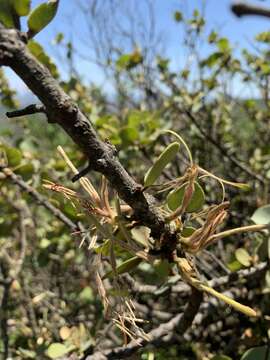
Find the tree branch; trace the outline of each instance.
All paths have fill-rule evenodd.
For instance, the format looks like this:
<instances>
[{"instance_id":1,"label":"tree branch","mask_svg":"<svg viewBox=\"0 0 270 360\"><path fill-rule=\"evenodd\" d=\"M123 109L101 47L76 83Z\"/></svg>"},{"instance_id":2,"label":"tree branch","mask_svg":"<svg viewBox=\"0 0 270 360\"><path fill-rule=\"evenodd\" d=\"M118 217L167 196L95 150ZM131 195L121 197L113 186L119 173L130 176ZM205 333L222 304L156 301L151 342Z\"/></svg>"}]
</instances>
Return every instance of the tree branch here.
<instances>
[{"instance_id":1,"label":"tree branch","mask_svg":"<svg viewBox=\"0 0 270 360\"><path fill-rule=\"evenodd\" d=\"M238 1L240 2L236 2L231 5L231 9L234 14L239 17L250 15L255 15L262 16L270 18L270 9L262 6L253 5L246 2Z\"/></svg>"},{"instance_id":2,"label":"tree branch","mask_svg":"<svg viewBox=\"0 0 270 360\"><path fill-rule=\"evenodd\" d=\"M6 115L8 118L21 117L19 116L29 115L37 113L46 113L45 108L43 105L37 104L33 104L28 106L23 109L18 110L10 112L7 112Z\"/></svg>"},{"instance_id":3,"label":"tree branch","mask_svg":"<svg viewBox=\"0 0 270 360\"><path fill-rule=\"evenodd\" d=\"M3 167L0 166L0 171L15 184L25 191L36 200L36 202L44 207L52 213L56 218L62 222L73 231L79 230L79 226L75 223L73 222L67 217L57 208L51 204L51 203L32 187L25 182L22 178L14 173L11 169Z\"/></svg>"},{"instance_id":4,"label":"tree branch","mask_svg":"<svg viewBox=\"0 0 270 360\"><path fill-rule=\"evenodd\" d=\"M175 248L176 240L176 234L171 230L169 225L165 223L162 215L158 209L154 197L144 194L142 186L133 179L123 167L115 156L115 152L112 145L100 140L97 134L89 120L72 101L68 95L61 89L56 80L52 77L47 68L42 65L31 55L26 46L25 41L25 36L17 30L0 27L0 65L9 66L25 83L39 99L45 107L48 121L57 123L65 130L88 158L92 169L101 173L108 179L111 185L125 202L133 208L135 217L143 224L149 227L152 231L152 236L157 239L163 234L166 239L166 246L168 251Z\"/></svg>"}]
</instances>

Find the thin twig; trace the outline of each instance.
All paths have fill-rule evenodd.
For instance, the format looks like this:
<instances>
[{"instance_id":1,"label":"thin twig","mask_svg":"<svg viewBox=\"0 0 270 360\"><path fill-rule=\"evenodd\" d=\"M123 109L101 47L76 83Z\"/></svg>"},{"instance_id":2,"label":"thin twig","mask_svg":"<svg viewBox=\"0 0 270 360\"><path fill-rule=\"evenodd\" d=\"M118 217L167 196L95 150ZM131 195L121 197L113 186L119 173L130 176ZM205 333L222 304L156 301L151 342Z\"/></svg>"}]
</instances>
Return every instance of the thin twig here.
<instances>
[{"instance_id":1,"label":"thin twig","mask_svg":"<svg viewBox=\"0 0 270 360\"><path fill-rule=\"evenodd\" d=\"M239 17L244 16L251 15L255 15L262 16L270 18L270 8L265 7L251 4L246 2L240 1L238 2L236 2L231 5L231 9L234 14Z\"/></svg>"},{"instance_id":2,"label":"thin twig","mask_svg":"<svg viewBox=\"0 0 270 360\"><path fill-rule=\"evenodd\" d=\"M7 112L6 115L9 118L19 117L21 116L34 114L39 113L46 113L46 110L44 106L40 104L32 104L22 109L10 112Z\"/></svg>"}]
</instances>

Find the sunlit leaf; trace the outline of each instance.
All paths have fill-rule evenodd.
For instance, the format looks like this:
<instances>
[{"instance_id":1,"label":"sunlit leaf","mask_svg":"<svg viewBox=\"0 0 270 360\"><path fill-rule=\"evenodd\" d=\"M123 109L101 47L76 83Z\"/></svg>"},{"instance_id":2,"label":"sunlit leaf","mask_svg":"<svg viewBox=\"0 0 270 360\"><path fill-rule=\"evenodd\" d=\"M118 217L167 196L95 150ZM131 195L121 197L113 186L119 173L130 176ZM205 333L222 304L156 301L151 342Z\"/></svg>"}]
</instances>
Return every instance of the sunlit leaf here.
<instances>
[{"instance_id":1,"label":"sunlit leaf","mask_svg":"<svg viewBox=\"0 0 270 360\"><path fill-rule=\"evenodd\" d=\"M33 40L30 40L27 45L30 52L44 65L49 69L52 75L56 78L59 76L58 71L56 66L52 60L45 52L42 46L37 42Z\"/></svg>"},{"instance_id":2,"label":"sunlit leaf","mask_svg":"<svg viewBox=\"0 0 270 360\"><path fill-rule=\"evenodd\" d=\"M31 12L28 19L28 25L29 29L33 35L38 33L52 21L56 14L59 2L59 0L48 0L48 2L47 3L43 3L39 5L31 11Z\"/></svg>"},{"instance_id":3,"label":"sunlit leaf","mask_svg":"<svg viewBox=\"0 0 270 360\"><path fill-rule=\"evenodd\" d=\"M26 16L30 12L31 4L31 0L12 0L12 3L14 8L16 12L19 16Z\"/></svg>"},{"instance_id":4,"label":"sunlit leaf","mask_svg":"<svg viewBox=\"0 0 270 360\"><path fill-rule=\"evenodd\" d=\"M266 224L270 223L270 205L265 205L265 206L258 208L253 214L251 218L254 223L257 224Z\"/></svg>"},{"instance_id":5,"label":"sunlit leaf","mask_svg":"<svg viewBox=\"0 0 270 360\"><path fill-rule=\"evenodd\" d=\"M251 264L252 259L250 255L248 253L244 248L238 248L235 252L235 258L236 258L238 262L247 267L249 267Z\"/></svg>"},{"instance_id":6,"label":"sunlit leaf","mask_svg":"<svg viewBox=\"0 0 270 360\"><path fill-rule=\"evenodd\" d=\"M68 347L61 343L54 343L50 345L47 350L47 356L52 359L56 359L63 356L69 352L70 350Z\"/></svg>"},{"instance_id":7,"label":"sunlit leaf","mask_svg":"<svg viewBox=\"0 0 270 360\"><path fill-rule=\"evenodd\" d=\"M22 154L21 151L15 148L7 146L2 145L1 147L0 145L0 150L2 150L5 152L8 162L8 166L10 167L14 167L18 166L21 162L22 158Z\"/></svg>"},{"instance_id":8,"label":"sunlit leaf","mask_svg":"<svg viewBox=\"0 0 270 360\"><path fill-rule=\"evenodd\" d=\"M180 147L180 145L178 142L174 142L167 146L167 147L161 154L150 169L148 171L145 176L144 183L145 186L149 186L153 184L161 174L165 167L175 158L178 151Z\"/></svg>"},{"instance_id":9,"label":"sunlit leaf","mask_svg":"<svg viewBox=\"0 0 270 360\"><path fill-rule=\"evenodd\" d=\"M79 299L83 302L91 302L93 300L93 296L94 297L92 288L88 286L87 286L80 292L79 297Z\"/></svg>"}]
</instances>

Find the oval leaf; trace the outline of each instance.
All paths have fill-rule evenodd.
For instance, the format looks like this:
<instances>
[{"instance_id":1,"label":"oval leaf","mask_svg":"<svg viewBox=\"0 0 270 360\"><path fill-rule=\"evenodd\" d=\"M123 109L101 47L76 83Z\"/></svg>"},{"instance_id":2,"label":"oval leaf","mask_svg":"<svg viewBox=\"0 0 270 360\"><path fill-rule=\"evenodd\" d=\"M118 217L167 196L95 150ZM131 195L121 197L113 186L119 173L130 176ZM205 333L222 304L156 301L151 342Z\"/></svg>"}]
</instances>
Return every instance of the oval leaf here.
<instances>
[{"instance_id":1,"label":"oval leaf","mask_svg":"<svg viewBox=\"0 0 270 360\"><path fill-rule=\"evenodd\" d=\"M46 3L43 3L38 6L32 10L29 16L28 20L28 24L29 30L32 36L38 33L39 32L50 23L55 16L58 8L59 0L50 0Z\"/></svg>"},{"instance_id":2,"label":"oval leaf","mask_svg":"<svg viewBox=\"0 0 270 360\"><path fill-rule=\"evenodd\" d=\"M175 157L180 147L180 145L178 142L174 142L169 145L168 146L161 154L153 165L148 171L145 176L144 183L145 186L149 186L152 185L161 174L164 169Z\"/></svg>"},{"instance_id":3,"label":"oval leaf","mask_svg":"<svg viewBox=\"0 0 270 360\"><path fill-rule=\"evenodd\" d=\"M254 223L257 224L266 224L270 223L270 205L266 205L266 206L261 207L257 209L254 213L251 218Z\"/></svg>"},{"instance_id":4,"label":"oval leaf","mask_svg":"<svg viewBox=\"0 0 270 360\"><path fill-rule=\"evenodd\" d=\"M122 274L130 271L136 267L141 263L142 259L136 256L137 257L133 257L127 260L118 266L116 269L117 274ZM104 275L103 279L110 277L112 277L114 273L115 272L111 271Z\"/></svg>"},{"instance_id":5,"label":"oval leaf","mask_svg":"<svg viewBox=\"0 0 270 360\"><path fill-rule=\"evenodd\" d=\"M31 0L13 0L13 7L18 15L21 16L26 16L30 12L31 4Z\"/></svg>"},{"instance_id":6,"label":"oval leaf","mask_svg":"<svg viewBox=\"0 0 270 360\"><path fill-rule=\"evenodd\" d=\"M9 0L1 0L0 3L0 21L4 26L8 28L12 28L15 27L13 18L12 13L12 8Z\"/></svg>"},{"instance_id":7,"label":"oval leaf","mask_svg":"<svg viewBox=\"0 0 270 360\"><path fill-rule=\"evenodd\" d=\"M183 229L181 233L182 238L183 237L187 237L191 236L196 229L193 227L187 227L183 228Z\"/></svg>"},{"instance_id":8,"label":"oval leaf","mask_svg":"<svg viewBox=\"0 0 270 360\"><path fill-rule=\"evenodd\" d=\"M52 359L56 359L60 357L61 357L66 354L70 351L64 344L58 343L53 343L48 347L47 352L48 357Z\"/></svg>"},{"instance_id":9,"label":"oval leaf","mask_svg":"<svg viewBox=\"0 0 270 360\"><path fill-rule=\"evenodd\" d=\"M248 253L244 248L238 248L235 252L235 256L238 262L243 265L247 267L249 267L251 265L251 261L252 259L250 255Z\"/></svg>"},{"instance_id":10,"label":"oval leaf","mask_svg":"<svg viewBox=\"0 0 270 360\"><path fill-rule=\"evenodd\" d=\"M262 346L258 347L252 348L245 352L241 358L241 360L270 360L270 352L267 357L266 359L267 346Z\"/></svg>"},{"instance_id":11,"label":"oval leaf","mask_svg":"<svg viewBox=\"0 0 270 360\"><path fill-rule=\"evenodd\" d=\"M194 184L194 191L188 206L187 207L186 211L189 212L193 212L197 211L201 209L205 201L205 197L204 192L201 186L196 182ZM170 210L174 211L182 205L182 203L184 196L185 190L187 183L185 183L177 189L169 193L167 197L167 204Z\"/></svg>"},{"instance_id":12,"label":"oval leaf","mask_svg":"<svg viewBox=\"0 0 270 360\"><path fill-rule=\"evenodd\" d=\"M21 162L22 158L22 154L21 151L15 148L7 146L1 146L1 147L4 151L6 155L6 157L8 161L8 166L10 167L14 167L18 166Z\"/></svg>"},{"instance_id":13,"label":"oval leaf","mask_svg":"<svg viewBox=\"0 0 270 360\"><path fill-rule=\"evenodd\" d=\"M44 65L48 68L52 75L56 78L59 76L58 71L56 66L52 60L45 52L42 46L37 42L33 40L30 40L27 45L28 48L32 55L33 55Z\"/></svg>"},{"instance_id":14,"label":"oval leaf","mask_svg":"<svg viewBox=\"0 0 270 360\"><path fill-rule=\"evenodd\" d=\"M148 227L142 226L134 228L131 231L132 237L133 239L139 243L139 244L144 246L147 247L149 246L149 239L151 230Z\"/></svg>"}]
</instances>

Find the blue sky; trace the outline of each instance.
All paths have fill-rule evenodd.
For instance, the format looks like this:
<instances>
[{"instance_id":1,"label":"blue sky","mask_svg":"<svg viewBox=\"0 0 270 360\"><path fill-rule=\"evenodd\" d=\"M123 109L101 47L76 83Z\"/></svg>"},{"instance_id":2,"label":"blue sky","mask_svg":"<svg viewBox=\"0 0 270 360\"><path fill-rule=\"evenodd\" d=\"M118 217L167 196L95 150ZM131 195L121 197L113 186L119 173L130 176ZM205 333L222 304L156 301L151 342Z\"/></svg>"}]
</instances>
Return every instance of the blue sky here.
<instances>
[{"instance_id":1,"label":"blue sky","mask_svg":"<svg viewBox=\"0 0 270 360\"><path fill-rule=\"evenodd\" d=\"M152 0L156 17L158 30L164 37L166 44L166 54L176 66L181 64L185 59L185 54L181 46L181 27L173 21L173 14L175 10L179 10L187 14L192 14L194 8L202 9L203 4L205 4L205 16L208 29L218 29L221 34L229 38L235 45L237 49L244 47L251 47L253 38L256 33L269 30L270 26L270 21L266 19L255 17L236 18L230 11L231 0ZM57 32L63 32L68 40L71 36L76 41L76 34L82 34L85 30L84 20L78 8L78 1L86 4L89 0L60 0L60 5L57 16L49 26L36 36L36 40L40 42L57 63L61 72L65 77L65 69L55 54L56 54L56 49L52 42ZM78 63L77 67L82 75L87 81L91 81L104 84L103 76L96 66L77 58ZM17 88L19 93L24 96L28 91L17 77L10 71L6 72L12 84ZM253 1L253 3L268 5L270 6L270 0L266 1ZM38 0L32 0L33 7L42 2ZM86 49L81 46L78 41L77 45L80 50L85 51ZM201 50L203 53L208 51L207 44ZM121 0L127 3L134 0ZM137 0L138 7L141 0ZM103 0L104 3L109 0Z\"/></svg>"}]
</instances>

